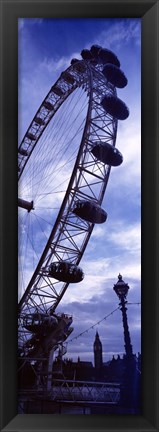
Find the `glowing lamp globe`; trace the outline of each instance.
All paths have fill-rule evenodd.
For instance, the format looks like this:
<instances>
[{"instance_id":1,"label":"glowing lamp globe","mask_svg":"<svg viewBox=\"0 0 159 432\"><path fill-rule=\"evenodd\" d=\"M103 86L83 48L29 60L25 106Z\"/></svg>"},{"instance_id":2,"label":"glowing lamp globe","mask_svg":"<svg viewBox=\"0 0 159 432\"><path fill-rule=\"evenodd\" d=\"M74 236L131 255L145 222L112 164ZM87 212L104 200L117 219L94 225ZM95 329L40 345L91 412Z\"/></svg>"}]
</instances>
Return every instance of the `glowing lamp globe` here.
<instances>
[{"instance_id":1,"label":"glowing lamp globe","mask_svg":"<svg viewBox=\"0 0 159 432\"><path fill-rule=\"evenodd\" d=\"M127 295L129 288L128 284L126 284L123 280L121 275L119 273L118 277L118 281L114 286L113 288L119 298L120 299L125 298Z\"/></svg>"}]
</instances>

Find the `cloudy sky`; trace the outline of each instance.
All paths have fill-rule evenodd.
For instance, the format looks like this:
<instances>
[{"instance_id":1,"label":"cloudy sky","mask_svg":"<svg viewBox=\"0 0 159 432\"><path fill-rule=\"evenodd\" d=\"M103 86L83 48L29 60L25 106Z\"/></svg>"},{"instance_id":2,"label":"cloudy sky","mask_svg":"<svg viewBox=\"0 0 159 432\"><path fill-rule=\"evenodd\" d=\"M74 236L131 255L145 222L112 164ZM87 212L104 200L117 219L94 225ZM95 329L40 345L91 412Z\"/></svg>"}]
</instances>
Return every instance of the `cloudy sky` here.
<instances>
[{"instance_id":1,"label":"cloudy sky","mask_svg":"<svg viewBox=\"0 0 159 432\"><path fill-rule=\"evenodd\" d=\"M141 258L140 254L141 194L141 55L140 33L141 26L140 19L20 19L19 20L19 144L37 110L48 92L61 73L70 65L70 60L75 57L80 59L80 51L85 48L90 49L91 45L98 44L113 51L120 60L121 67L128 79L128 85L123 89L117 91L118 95L126 104L131 112L127 120L118 122L118 127L116 145L123 155L124 161L119 167L112 168L111 173L102 206L109 216L105 224L95 226L92 235L80 264L85 274L84 280L79 284L69 286L58 308L58 312L64 312L72 315L74 331L68 340L67 349L67 356L76 360L79 355L82 360L93 361L93 346L96 330L98 330L103 347L103 357L104 361L111 359L113 354L124 354L124 344L121 311L117 310L112 313L118 306L118 299L112 288L118 279L118 274L121 273L125 282L129 284L128 304L127 309L131 337L134 353L141 351L141 306L135 303L141 303ZM55 188L56 192L61 180L57 175ZM72 168L71 164L68 169L66 177ZM22 234L20 230L20 241L22 244ZM52 216L48 214L49 224ZM79 337L86 329L88 331ZM37 233L34 229L34 238ZM56 196L56 202L60 195Z\"/></svg>"}]
</instances>

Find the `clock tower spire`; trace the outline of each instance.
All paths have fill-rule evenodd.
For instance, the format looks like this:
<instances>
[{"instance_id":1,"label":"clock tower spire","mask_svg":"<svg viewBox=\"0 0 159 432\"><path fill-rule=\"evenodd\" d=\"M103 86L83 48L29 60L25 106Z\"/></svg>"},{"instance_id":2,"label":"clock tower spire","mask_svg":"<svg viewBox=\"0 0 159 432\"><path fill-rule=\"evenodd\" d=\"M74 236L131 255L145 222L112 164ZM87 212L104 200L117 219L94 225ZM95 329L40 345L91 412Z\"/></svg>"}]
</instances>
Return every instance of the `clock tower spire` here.
<instances>
[{"instance_id":1,"label":"clock tower spire","mask_svg":"<svg viewBox=\"0 0 159 432\"><path fill-rule=\"evenodd\" d=\"M102 371L103 362L102 351L102 344L100 340L98 332L96 332L96 334L94 344L94 364L96 376L96 379L99 379L101 375Z\"/></svg>"}]
</instances>

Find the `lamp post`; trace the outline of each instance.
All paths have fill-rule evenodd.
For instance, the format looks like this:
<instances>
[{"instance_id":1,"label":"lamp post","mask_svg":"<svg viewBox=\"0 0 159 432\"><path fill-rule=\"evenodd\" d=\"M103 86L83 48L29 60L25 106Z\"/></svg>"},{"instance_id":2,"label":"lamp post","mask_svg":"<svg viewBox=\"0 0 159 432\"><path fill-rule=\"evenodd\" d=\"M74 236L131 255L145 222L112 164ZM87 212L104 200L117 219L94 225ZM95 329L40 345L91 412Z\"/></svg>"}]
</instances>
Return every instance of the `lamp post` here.
<instances>
[{"instance_id":1,"label":"lamp post","mask_svg":"<svg viewBox=\"0 0 159 432\"><path fill-rule=\"evenodd\" d=\"M131 413L135 412L134 409L135 397L134 390L134 386L135 370L136 370L134 357L133 352L128 325L126 302L127 304L126 298L128 293L129 287L123 280L121 275L119 273L118 277L118 281L113 288L118 297L120 301L119 305L122 312L122 316L124 332L125 350L126 353L124 361L125 368L124 370L122 386L121 391L121 404L127 411Z\"/></svg>"},{"instance_id":2,"label":"lamp post","mask_svg":"<svg viewBox=\"0 0 159 432\"><path fill-rule=\"evenodd\" d=\"M120 302L119 305L122 312L122 314L124 333L125 349L126 355L127 357L131 357L133 354L132 347L131 343L129 330L128 326L127 315L126 310L127 312L126 303L127 303L126 298L128 293L129 287L123 280L121 275L119 273L118 277L118 281L114 286L113 288L115 292L119 298Z\"/></svg>"}]
</instances>

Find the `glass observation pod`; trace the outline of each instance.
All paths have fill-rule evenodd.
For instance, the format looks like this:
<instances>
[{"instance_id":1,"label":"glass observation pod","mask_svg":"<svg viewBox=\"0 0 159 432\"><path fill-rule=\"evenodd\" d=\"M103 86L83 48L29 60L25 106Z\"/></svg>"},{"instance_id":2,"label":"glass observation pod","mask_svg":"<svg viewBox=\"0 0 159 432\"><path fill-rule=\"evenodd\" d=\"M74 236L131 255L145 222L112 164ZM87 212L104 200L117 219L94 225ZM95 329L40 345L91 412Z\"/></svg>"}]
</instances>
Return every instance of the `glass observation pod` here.
<instances>
[{"instance_id":1,"label":"glass observation pod","mask_svg":"<svg viewBox=\"0 0 159 432\"><path fill-rule=\"evenodd\" d=\"M57 262L52 262L49 268L49 276L54 278L60 281L71 283L77 283L82 281L84 277L84 274L81 268L74 264L65 261L61 261Z\"/></svg>"},{"instance_id":2,"label":"glass observation pod","mask_svg":"<svg viewBox=\"0 0 159 432\"><path fill-rule=\"evenodd\" d=\"M107 63L104 67L102 72L108 81L116 87L120 88L124 88L127 84L128 81L124 73L120 68L113 64Z\"/></svg>"},{"instance_id":3,"label":"glass observation pod","mask_svg":"<svg viewBox=\"0 0 159 432\"><path fill-rule=\"evenodd\" d=\"M119 166L123 161L123 157L119 150L115 147L105 142L97 141L96 143L95 141L93 148L91 149L91 153L99 160L105 164L112 166Z\"/></svg>"},{"instance_id":4,"label":"glass observation pod","mask_svg":"<svg viewBox=\"0 0 159 432\"><path fill-rule=\"evenodd\" d=\"M85 49L84 48L81 52L81 57L85 60L93 60L93 57L90 51L91 50Z\"/></svg>"},{"instance_id":5,"label":"glass observation pod","mask_svg":"<svg viewBox=\"0 0 159 432\"><path fill-rule=\"evenodd\" d=\"M97 65L98 61L92 54L90 50L86 49L85 49L81 51L81 58L82 56L83 60L87 60L91 62L92 64Z\"/></svg>"},{"instance_id":6,"label":"glass observation pod","mask_svg":"<svg viewBox=\"0 0 159 432\"><path fill-rule=\"evenodd\" d=\"M112 95L106 95L102 98L101 103L101 104L107 113L116 118L119 120L124 120L129 116L129 112L128 108L124 102L120 99L119 98Z\"/></svg>"},{"instance_id":7,"label":"glass observation pod","mask_svg":"<svg viewBox=\"0 0 159 432\"><path fill-rule=\"evenodd\" d=\"M93 57L98 60L98 54L100 49L102 49L102 47L98 45L92 45L90 51Z\"/></svg>"},{"instance_id":8,"label":"glass observation pod","mask_svg":"<svg viewBox=\"0 0 159 432\"><path fill-rule=\"evenodd\" d=\"M24 322L24 327L28 330L33 333L38 333L44 330L45 329L50 329L50 330L56 327L58 323L58 321L56 317L55 316L51 316L44 314L36 313L34 314L30 314L25 317Z\"/></svg>"},{"instance_id":9,"label":"glass observation pod","mask_svg":"<svg viewBox=\"0 0 159 432\"><path fill-rule=\"evenodd\" d=\"M103 209L96 203L92 201L78 201L75 206L73 210L73 213L80 217L80 218L90 222L100 224L105 222L107 218L107 214L104 209Z\"/></svg>"},{"instance_id":10,"label":"glass observation pod","mask_svg":"<svg viewBox=\"0 0 159 432\"><path fill-rule=\"evenodd\" d=\"M116 55L111 51L105 48L101 48L98 53L98 58L100 62L101 60L101 63L105 64L107 63L116 65L116 66L120 67L120 63Z\"/></svg>"}]
</instances>

